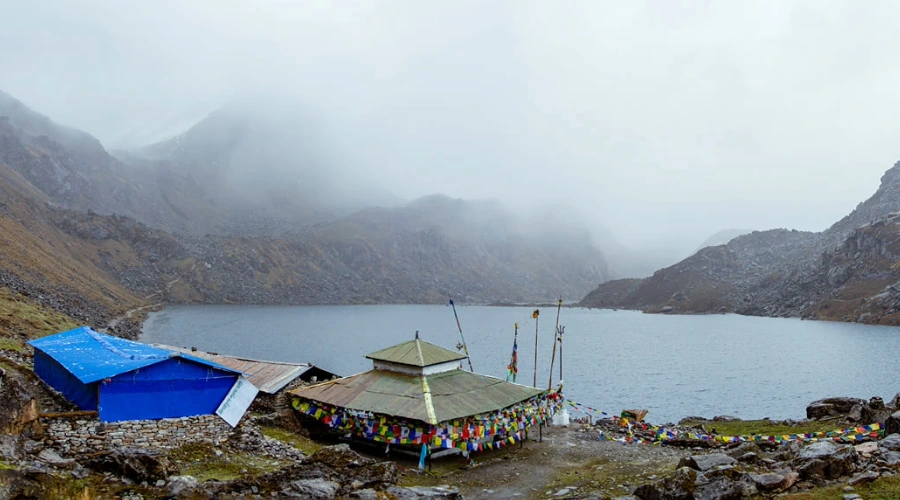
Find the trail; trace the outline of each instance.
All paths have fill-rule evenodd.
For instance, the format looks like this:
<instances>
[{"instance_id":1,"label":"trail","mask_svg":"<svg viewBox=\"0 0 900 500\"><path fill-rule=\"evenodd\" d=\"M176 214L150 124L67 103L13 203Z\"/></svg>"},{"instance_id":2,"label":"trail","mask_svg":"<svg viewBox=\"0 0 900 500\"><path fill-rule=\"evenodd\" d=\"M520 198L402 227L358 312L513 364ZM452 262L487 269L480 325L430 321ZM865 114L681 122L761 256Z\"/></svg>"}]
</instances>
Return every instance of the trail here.
<instances>
[{"instance_id":1,"label":"trail","mask_svg":"<svg viewBox=\"0 0 900 500\"><path fill-rule=\"evenodd\" d=\"M110 330L115 330L122 321L132 318L136 313L145 310L160 307L166 304L163 301L158 303L152 304L131 309L127 311L123 314L114 318L108 323L106 327L100 329L100 333L109 333Z\"/></svg>"},{"instance_id":2,"label":"trail","mask_svg":"<svg viewBox=\"0 0 900 500\"><path fill-rule=\"evenodd\" d=\"M102 333L109 333L110 330L115 330L122 321L133 318L132 317L137 313L144 310L156 308L164 306L166 302L159 302L130 309L121 315L114 318L103 328L98 330ZM169 290L172 286L181 281L181 276L165 283L164 288L158 291L144 297L144 300L149 300L155 297L162 295L162 293ZM195 262L191 267L188 272L192 272L196 266Z\"/></svg>"}]
</instances>

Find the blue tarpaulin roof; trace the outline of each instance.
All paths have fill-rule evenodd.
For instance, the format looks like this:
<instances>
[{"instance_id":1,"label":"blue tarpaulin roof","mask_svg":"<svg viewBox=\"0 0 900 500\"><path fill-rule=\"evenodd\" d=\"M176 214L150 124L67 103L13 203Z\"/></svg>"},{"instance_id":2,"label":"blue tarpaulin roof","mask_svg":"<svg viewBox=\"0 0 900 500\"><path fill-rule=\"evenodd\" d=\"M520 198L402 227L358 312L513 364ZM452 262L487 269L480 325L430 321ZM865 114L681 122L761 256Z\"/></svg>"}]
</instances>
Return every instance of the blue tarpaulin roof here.
<instances>
[{"instance_id":1,"label":"blue tarpaulin roof","mask_svg":"<svg viewBox=\"0 0 900 500\"><path fill-rule=\"evenodd\" d=\"M42 351L53 358L80 381L87 384L152 365L173 357L182 357L196 363L232 373L240 372L206 360L171 350L164 349L112 336L100 334L86 326L27 342L34 347Z\"/></svg>"}]
</instances>

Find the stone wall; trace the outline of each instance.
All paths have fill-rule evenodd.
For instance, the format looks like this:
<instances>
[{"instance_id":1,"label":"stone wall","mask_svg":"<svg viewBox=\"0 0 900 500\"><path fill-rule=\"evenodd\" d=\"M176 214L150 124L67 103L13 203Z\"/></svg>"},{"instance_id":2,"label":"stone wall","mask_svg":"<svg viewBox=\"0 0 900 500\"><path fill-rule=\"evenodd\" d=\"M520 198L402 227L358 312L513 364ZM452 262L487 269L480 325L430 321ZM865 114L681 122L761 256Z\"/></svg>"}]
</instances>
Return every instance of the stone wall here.
<instances>
[{"instance_id":1,"label":"stone wall","mask_svg":"<svg viewBox=\"0 0 900 500\"><path fill-rule=\"evenodd\" d=\"M214 415L156 420L130 421L110 423L102 423L97 419L41 418L45 431L45 444L65 454L79 454L100 452L119 447L132 447L158 449L168 449L191 443L207 442L218 445L232 436L233 430L224 420Z\"/></svg>"}]
</instances>

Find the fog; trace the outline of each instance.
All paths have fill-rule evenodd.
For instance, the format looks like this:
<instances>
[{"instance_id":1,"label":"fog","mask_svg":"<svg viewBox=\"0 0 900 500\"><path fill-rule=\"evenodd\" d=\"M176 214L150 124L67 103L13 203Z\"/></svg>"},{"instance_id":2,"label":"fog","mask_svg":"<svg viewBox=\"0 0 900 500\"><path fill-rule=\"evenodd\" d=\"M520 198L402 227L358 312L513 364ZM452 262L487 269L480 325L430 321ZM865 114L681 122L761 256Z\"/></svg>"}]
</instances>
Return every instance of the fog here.
<instances>
[{"instance_id":1,"label":"fog","mask_svg":"<svg viewBox=\"0 0 900 500\"><path fill-rule=\"evenodd\" d=\"M138 147L175 134L226 103L249 93L302 102L327 134L341 162L404 200L438 192L461 198L499 198L517 207L560 204L586 216L599 234L608 229L613 238L634 249L688 253L713 234L727 228L823 230L876 190L881 174L899 158L895 118L900 110L900 58L896 58L894 21L900 17L897 2L808 1L686 2L429 1L303 2L40 0L33 2L0 1L0 88L57 121L93 133L109 148Z\"/></svg>"}]
</instances>

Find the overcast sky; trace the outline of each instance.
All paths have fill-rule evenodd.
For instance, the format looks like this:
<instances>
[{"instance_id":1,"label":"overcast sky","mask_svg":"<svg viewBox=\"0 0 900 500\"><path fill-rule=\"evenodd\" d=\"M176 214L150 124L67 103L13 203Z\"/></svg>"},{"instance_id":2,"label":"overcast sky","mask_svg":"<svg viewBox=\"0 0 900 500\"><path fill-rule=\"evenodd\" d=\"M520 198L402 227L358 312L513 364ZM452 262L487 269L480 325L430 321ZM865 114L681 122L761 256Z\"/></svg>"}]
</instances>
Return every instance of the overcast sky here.
<instances>
[{"instance_id":1,"label":"overcast sky","mask_svg":"<svg viewBox=\"0 0 900 500\"><path fill-rule=\"evenodd\" d=\"M341 147L343 160L374 173L398 195L409 198L437 192L464 198L495 197L519 203L567 201L629 245L681 245L690 249L721 228L823 230L876 190L880 176L900 157L897 129L900 112L900 59L896 52L900 2L750 0L745 2L609 1L301 1L144 1L36 0L0 2L0 88L59 122L87 130L113 148L158 137L245 92L289 96L310 107Z\"/></svg>"}]
</instances>

